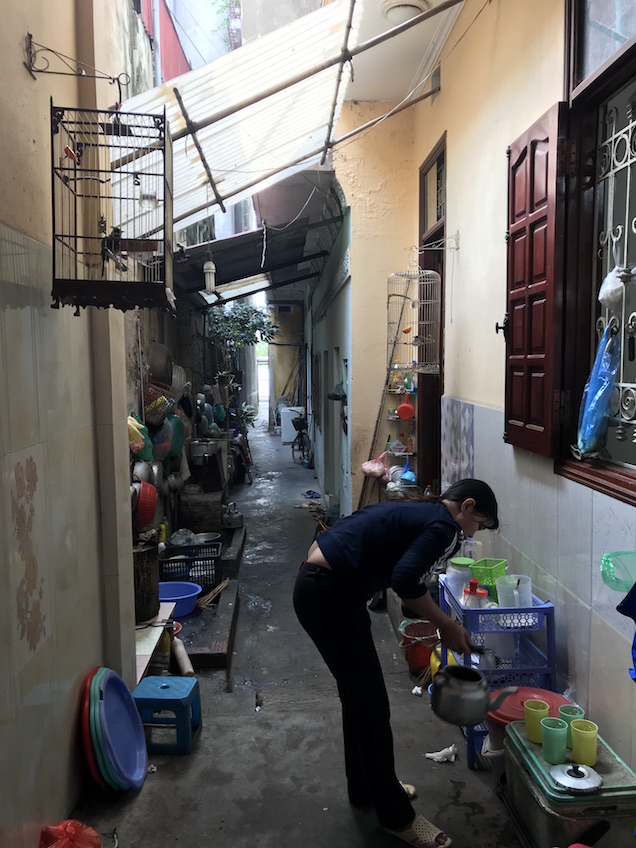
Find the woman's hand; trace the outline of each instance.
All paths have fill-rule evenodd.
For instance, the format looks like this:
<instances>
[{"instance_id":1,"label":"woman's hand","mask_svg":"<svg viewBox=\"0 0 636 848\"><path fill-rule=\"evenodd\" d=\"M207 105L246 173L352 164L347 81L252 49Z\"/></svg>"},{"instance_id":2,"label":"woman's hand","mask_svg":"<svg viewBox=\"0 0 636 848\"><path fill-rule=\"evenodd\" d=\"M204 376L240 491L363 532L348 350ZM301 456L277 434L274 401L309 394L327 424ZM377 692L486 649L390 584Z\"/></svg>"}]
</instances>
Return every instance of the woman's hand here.
<instances>
[{"instance_id":1,"label":"woman's hand","mask_svg":"<svg viewBox=\"0 0 636 848\"><path fill-rule=\"evenodd\" d=\"M457 621L449 619L438 626L442 644L448 649L463 654L472 654L472 647L469 639L469 635L465 628Z\"/></svg>"},{"instance_id":2,"label":"woman's hand","mask_svg":"<svg viewBox=\"0 0 636 848\"><path fill-rule=\"evenodd\" d=\"M431 622L438 628L442 642L446 648L459 653L473 653L468 633L461 624L444 613L428 593L418 598L402 599L402 602L415 612L421 618Z\"/></svg>"}]
</instances>

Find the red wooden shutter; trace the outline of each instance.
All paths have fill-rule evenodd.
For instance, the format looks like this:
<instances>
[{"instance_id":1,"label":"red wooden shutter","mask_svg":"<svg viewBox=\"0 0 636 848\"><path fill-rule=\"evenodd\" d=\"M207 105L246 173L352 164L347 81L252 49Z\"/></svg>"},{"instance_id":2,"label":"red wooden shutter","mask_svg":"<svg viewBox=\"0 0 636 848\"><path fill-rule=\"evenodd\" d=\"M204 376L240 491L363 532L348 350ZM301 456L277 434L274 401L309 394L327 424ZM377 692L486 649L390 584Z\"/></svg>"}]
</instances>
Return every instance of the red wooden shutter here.
<instances>
[{"instance_id":1,"label":"red wooden shutter","mask_svg":"<svg viewBox=\"0 0 636 848\"><path fill-rule=\"evenodd\" d=\"M565 144L567 111L566 103L557 103L509 147L507 307L508 317L505 413L506 419L505 442L548 457L556 456L559 419L562 334L561 330L563 274L565 190L563 174L564 166L559 160L559 141Z\"/></svg>"}]
</instances>

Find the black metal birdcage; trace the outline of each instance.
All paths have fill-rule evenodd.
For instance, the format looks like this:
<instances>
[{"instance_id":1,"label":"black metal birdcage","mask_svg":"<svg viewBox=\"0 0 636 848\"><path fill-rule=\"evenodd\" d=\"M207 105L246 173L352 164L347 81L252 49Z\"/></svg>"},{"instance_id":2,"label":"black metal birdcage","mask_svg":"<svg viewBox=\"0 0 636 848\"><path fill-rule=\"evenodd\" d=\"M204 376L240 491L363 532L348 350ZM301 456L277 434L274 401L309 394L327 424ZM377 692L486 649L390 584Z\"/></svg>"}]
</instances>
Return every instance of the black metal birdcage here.
<instances>
[{"instance_id":1,"label":"black metal birdcage","mask_svg":"<svg viewBox=\"0 0 636 848\"><path fill-rule=\"evenodd\" d=\"M172 290L173 257L172 242L172 145L166 116L58 107L51 102L52 211L53 221L53 305L113 307L124 310L136 307L157 307L174 310Z\"/></svg>"}]
</instances>

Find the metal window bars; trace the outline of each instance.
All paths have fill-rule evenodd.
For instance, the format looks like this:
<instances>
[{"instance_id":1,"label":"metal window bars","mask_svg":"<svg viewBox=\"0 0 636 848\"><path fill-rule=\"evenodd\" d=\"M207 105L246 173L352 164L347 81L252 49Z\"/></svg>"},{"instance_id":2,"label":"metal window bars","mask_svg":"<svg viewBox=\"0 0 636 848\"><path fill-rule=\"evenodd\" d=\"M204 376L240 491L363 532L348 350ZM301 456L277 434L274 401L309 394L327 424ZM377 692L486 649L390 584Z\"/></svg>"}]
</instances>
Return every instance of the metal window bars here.
<instances>
[{"instance_id":1,"label":"metal window bars","mask_svg":"<svg viewBox=\"0 0 636 848\"><path fill-rule=\"evenodd\" d=\"M595 182L596 222L596 292L600 290L602 281L613 268L623 287L622 303L618 309L603 308L596 322L597 342L608 324L612 333L617 334L621 344L621 362L609 405L610 425L606 447L607 459L623 464L636 465L636 454L633 446L636 442L636 285L636 196L634 192L634 177L636 166L636 81L633 81L614 95L600 108L599 117L596 178Z\"/></svg>"}]
</instances>

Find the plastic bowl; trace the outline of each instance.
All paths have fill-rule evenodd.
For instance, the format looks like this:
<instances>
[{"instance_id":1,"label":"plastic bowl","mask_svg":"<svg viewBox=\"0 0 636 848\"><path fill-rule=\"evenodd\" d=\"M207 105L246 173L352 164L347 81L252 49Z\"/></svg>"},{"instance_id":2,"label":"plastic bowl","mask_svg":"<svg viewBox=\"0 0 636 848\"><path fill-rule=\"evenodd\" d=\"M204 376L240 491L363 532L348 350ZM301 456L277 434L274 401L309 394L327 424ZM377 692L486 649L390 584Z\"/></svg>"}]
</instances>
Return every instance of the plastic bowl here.
<instances>
[{"instance_id":1,"label":"plastic bowl","mask_svg":"<svg viewBox=\"0 0 636 848\"><path fill-rule=\"evenodd\" d=\"M136 525L138 529L142 529L152 523L154 518L157 499L157 491L152 484L142 481L140 484L136 512Z\"/></svg>"},{"instance_id":2,"label":"plastic bowl","mask_svg":"<svg viewBox=\"0 0 636 848\"><path fill-rule=\"evenodd\" d=\"M160 601L177 603L173 614L177 617L185 616L193 612L196 604L196 599L203 588L198 584L190 582L168 581L159 583L159 597Z\"/></svg>"}]
</instances>

